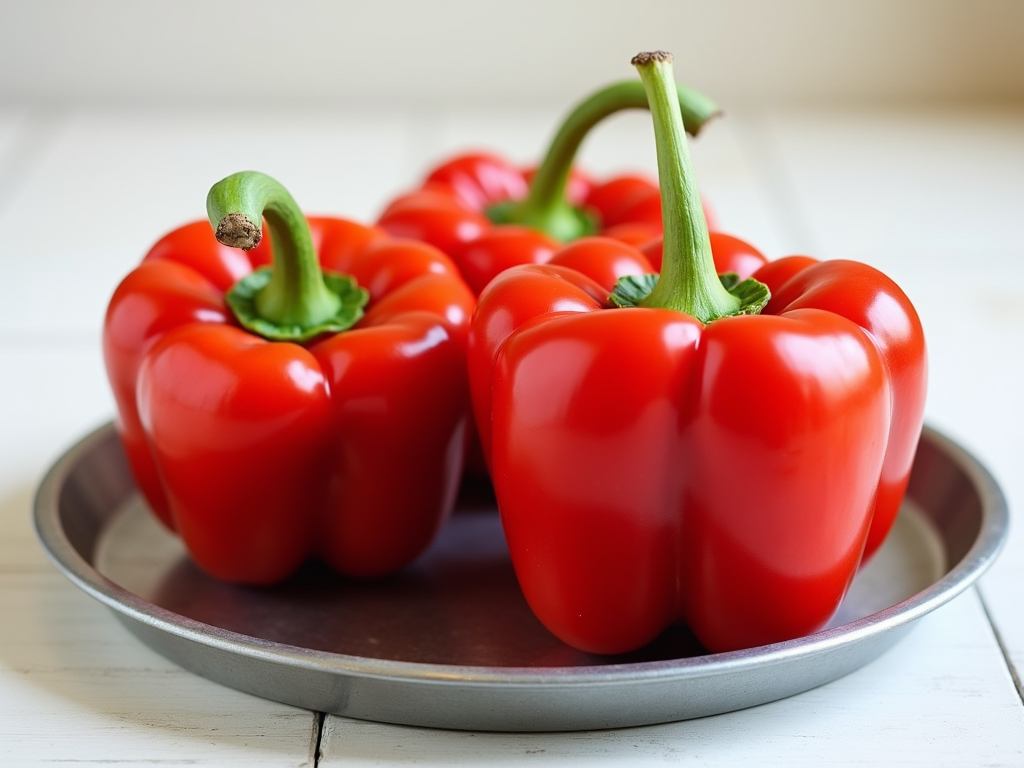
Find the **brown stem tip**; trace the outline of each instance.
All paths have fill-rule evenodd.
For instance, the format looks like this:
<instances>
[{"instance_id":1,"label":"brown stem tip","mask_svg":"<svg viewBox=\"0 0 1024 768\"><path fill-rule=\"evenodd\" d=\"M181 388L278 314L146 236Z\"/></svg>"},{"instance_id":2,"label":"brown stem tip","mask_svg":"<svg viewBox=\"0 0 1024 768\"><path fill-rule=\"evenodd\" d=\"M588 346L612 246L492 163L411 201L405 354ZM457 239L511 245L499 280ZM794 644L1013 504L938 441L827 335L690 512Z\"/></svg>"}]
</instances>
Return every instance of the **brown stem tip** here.
<instances>
[{"instance_id":1,"label":"brown stem tip","mask_svg":"<svg viewBox=\"0 0 1024 768\"><path fill-rule=\"evenodd\" d=\"M670 52L660 51L643 52L636 55L631 61L632 66L642 66L657 62L672 63L674 57Z\"/></svg>"},{"instance_id":2,"label":"brown stem tip","mask_svg":"<svg viewBox=\"0 0 1024 768\"><path fill-rule=\"evenodd\" d=\"M219 223L216 230L216 239L224 245L248 251L256 247L262 238L262 234L259 227L253 224L243 213L231 213L224 217Z\"/></svg>"}]
</instances>

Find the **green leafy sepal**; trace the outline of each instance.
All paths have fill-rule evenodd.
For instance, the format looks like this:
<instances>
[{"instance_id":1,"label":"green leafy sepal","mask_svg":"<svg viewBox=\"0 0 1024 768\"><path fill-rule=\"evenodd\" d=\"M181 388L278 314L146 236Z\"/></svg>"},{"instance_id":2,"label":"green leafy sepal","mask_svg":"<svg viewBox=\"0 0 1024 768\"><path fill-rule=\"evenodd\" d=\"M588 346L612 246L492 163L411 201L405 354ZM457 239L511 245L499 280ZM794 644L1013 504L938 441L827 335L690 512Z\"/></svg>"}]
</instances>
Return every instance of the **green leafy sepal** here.
<instances>
[{"instance_id":1,"label":"green leafy sepal","mask_svg":"<svg viewBox=\"0 0 1024 768\"><path fill-rule=\"evenodd\" d=\"M609 300L612 305L620 308L639 307L643 299L651 293L658 281L660 275L654 274L624 276L617 281Z\"/></svg>"},{"instance_id":2,"label":"green leafy sepal","mask_svg":"<svg viewBox=\"0 0 1024 768\"><path fill-rule=\"evenodd\" d=\"M504 201L488 206L484 212L491 223L496 225L515 224L526 226L541 231L558 242L565 243L587 236L596 235L599 230L598 222L594 215L583 209L571 205L564 201L547 209L534 213L522 205L521 201Z\"/></svg>"},{"instance_id":3,"label":"green leafy sepal","mask_svg":"<svg viewBox=\"0 0 1024 768\"><path fill-rule=\"evenodd\" d=\"M333 315L310 327L303 327L297 324L278 324L259 316L256 307L256 296L270 281L272 273L271 267L261 267L237 282L226 295L226 301L243 327L265 338L277 341L305 342L319 335L344 331L355 325L363 316L363 307L368 303L369 295L351 276L324 271L323 279L328 291L339 299L338 309Z\"/></svg>"},{"instance_id":4,"label":"green leafy sepal","mask_svg":"<svg viewBox=\"0 0 1024 768\"><path fill-rule=\"evenodd\" d=\"M752 278L741 280L736 273L729 272L720 274L719 279L728 292L740 300L740 308L732 315L753 315L760 314L771 298L770 290L767 285Z\"/></svg>"},{"instance_id":5,"label":"green leafy sepal","mask_svg":"<svg viewBox=\"0 0 1024 768\"><path fill-rule=\"evenodd\" d=\"M748 315L756 315L762 311L770 299L770 291L767 285L751 278L741 281L738 275L732 272L719 274L719 280L723 287L740 301L739 308L725 316ZM659 276L655 273L623 277L618 280L609 299L612 306L623 308L643 306L643 302L658 283Z\"/></svg>"}]
</instances>

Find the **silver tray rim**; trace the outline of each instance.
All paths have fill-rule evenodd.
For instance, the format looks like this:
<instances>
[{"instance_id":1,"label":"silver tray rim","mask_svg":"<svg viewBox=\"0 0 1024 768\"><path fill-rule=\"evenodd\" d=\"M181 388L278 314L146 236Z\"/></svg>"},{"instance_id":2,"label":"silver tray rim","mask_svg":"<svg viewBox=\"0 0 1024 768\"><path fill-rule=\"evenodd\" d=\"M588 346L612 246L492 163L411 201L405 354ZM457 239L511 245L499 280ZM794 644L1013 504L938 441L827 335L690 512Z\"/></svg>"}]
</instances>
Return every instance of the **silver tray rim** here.
<instances>
[{"instance_id":1,"label":"silver tray rim","mask_svg":"<svg viewBox=\"0 0 1024 768\"><path fill-rule=\"evenodd\" d=\"M1005 543L1010 522L1006 499L993 476L973 455L934 428L925 425L921 440L933 443L965 472L980 496L982 517L978 534L965 556L931 586L891 607L862 618L797 639L743 650L671 660L574 667L489 667L397 661L333 653L276 642L227 630L185 617L148 602L103 576L76 550L63 527L59 507L60 494L67 479L80 462L104 442L116 438L113 423L106 423L80 439L56 460L43 479L36 493L33 515L37 536L53 564L77 587L115 612L124 623L135 622L147 635L149 630L255 661L309 672L435 686L565 689L626 686L642 683L668 683L735 673L798 661L870 641L891 633L896 640L914 622L964 592L992 565ZM874 658L896 641L891 639L862 662Z\"/></svg>"}]
</instances>

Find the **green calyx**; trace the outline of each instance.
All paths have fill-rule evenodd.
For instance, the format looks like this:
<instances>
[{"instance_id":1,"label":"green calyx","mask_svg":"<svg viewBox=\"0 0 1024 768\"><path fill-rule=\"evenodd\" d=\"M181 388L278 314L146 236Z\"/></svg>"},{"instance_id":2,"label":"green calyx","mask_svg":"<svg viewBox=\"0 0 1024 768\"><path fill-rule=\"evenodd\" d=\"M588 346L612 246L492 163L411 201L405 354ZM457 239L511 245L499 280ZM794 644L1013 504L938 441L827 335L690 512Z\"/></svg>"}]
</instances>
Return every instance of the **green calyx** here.
<instances>
[{"instance_id":1,"label":"green calyx","mask_svg":"<svg viewBox=\"0 0 1024 768\"><path fill-rule=\"evenodd\" d=\"M706 324L721 317L760 313L770 297L768 287L751 279L739 282L735 275L723 282L716 273L707 226L686 142L683 117L677 97L672 71L672 54L660 51L640 54L632 60L643 82L653 120L657 152L664 232L662 267L660 277L647 276L642 280L622 279L610 300L619 306L639 306L671 309L689 314Z\"/></svg>"},{"instance_id":2,"label":"green calyx","mask_svg":"<svg viewBox=\"0 0 1024 768\"><path fill-rule=\"evenodd\" d=\"M531 182L527 196L523 200L500 203L489 208L486 212L490 220L497 224L519 224L541 231L562 243L597 233L598 223L590 214L571 205L566 198L566 190L573 161L584 138L597 123L614 113L627 109L648 109L648 95L642 82L625 81L601 89L576 106L567 117L553 139L548 151ZM708 121L720 113L717 105L704 95L687 87L673 84L679 109L687 131L695 136Z\"/></svg>"},{"instance_id":3,"label":"green calyx","mask_svg":"<svg viewBox=\"0 0 1024 768\"><path fill-rule=\"evenodd\" d=\"M326 333L336 333L352 327L362 317L369 295L351 276L323 272L320 267L305 217L287 190L275 180L261 173L251 171L234 174L213 185L207 199L207 211L218 241L227 246L250 250L258 245L262 237L261 224L265 219L270 232L273 251L272 266L255 271L238 282L227 293L226 300L241 326L270 340L303 342Z\"/></svg>"},{"instance_id":4,"label":"green calyx","mask_svg":"<svg viewBox=\"0 0 1024 768\"><path fill-rule=\"evenodd\" d=\"M738 307L729 316L748 314L759 314L767 304L770 298L770 291L765 284L751 278L741 280L736 273L723 273L717 276L723 288L738 300ZM614 306L622 308L648 306L644 303L659 281L659 276L654 274L639 275L623 277L618 280L609 299Z\"/></svg>"},{"instance_id":5,"label":"green calyx","mask_svg":"<svg viewBox=\"0 0 1024 768\"><path fill-rule=\"evenodd\" d=\"M489 220L495 224L515 224L529 227L542 232L559 242L564 243L597 233L599 228L597 220L586 211L569 204L563 197L559 202L545 209L532 209L522 205L527 201L506 201L489 206L485 212Z\"/></svg>"},{"instance_id":6,"label":"green calyx","mask_svg":"<svg viewBox=\"0 0 1024 768\"><path fill-rule=\"evenodd\" d=\"M273 279L273 270L268 266L255 271L235 284L225 298L239 322L249 330L265 338L273 340L302 342L323 334L340 332L353 326L363 316L363 309L368 299L367 293L351 276L327 272L323 274L323 280L328 293L337 298L337 302L331 301L332 313L320 322L292 323L270 320L261 316L257 300Z\"/></svg>"}]
</instances>

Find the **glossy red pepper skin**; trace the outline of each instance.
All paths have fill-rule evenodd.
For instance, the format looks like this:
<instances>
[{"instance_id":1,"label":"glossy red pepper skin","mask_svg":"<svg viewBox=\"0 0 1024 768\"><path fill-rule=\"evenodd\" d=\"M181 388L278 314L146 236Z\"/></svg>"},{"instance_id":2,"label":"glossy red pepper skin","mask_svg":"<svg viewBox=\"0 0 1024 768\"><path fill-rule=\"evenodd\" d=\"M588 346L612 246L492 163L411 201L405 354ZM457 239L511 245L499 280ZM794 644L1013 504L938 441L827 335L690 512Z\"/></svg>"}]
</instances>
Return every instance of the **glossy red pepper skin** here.
<instances>
[{"instance_id":1,"label":"glossy red pepper skin","mask_svg":"<svg viewBox=\"0 0 1024 768\"><path fill-rule=\"evenodd\" d=\"M720 318L705 326L683 313L657 309L609 309L602 277L558 266L519 266L498 276L481 295L470 335L469 367L473 401L517 577L534 612L552 632L577 649L616 654L644 646L674 621L685 621L710 652L730 651L803 636L824 626L836 610L861 562L885 538L903 496L923 417L926 357L920 322L905 295L884 275L861 263L794 258L766 264L753 275L769 284L774 297L762 315Z\"/></svg>"},{"instance_id":2,"label":"glossy red pepper skin","mask_svg":"<svg viewBox=\"0 0 1024 768\"><path fill-rule=\"evenodd\" d=\"M378 221L379 226L394 236L419 240L435 246L453 258L469 284L477 293L502 270L518 264L545 263L559 245L539 232L529 237L522 227L491 224L485 213L488 206L525 197L533 169L521 169L500 156L483 153L473 153L454 157L430 171L421 187L398 197L386 206ZM639 246L661 236L661 198L657 182L635 174L619 176L597 183L581 172L574 170L568 182L567 195L569 201L594 215L598 223L599 234Z\"/></svg>"},{"instance_id":3,"label":"glossy red pepper skin","mask_svg":"<svg viewBox=\"0 0 1024 768\"><path fill-rule=\"evenodd\" d=\"M400 569L425 549L451 509L461 472L468 408L464 345L475 299L448 258L425 244L393 240L377 229L335 219L310 218L309 223L322 268L351 275L371 294L365 315L354 328L302 344L267 341L238 327L223 297L234 281L270 260L269 240L247 254L218 244L208 222L197 222L169 233L120 284L109 305L104 328L104 355L118 410L117 427L138 486L158 517L181 536L194 562L213 576L231 582L266 585L287 577L310 557L319 557L342 574L371 578Z\"/></svg>"}]
</instances>

